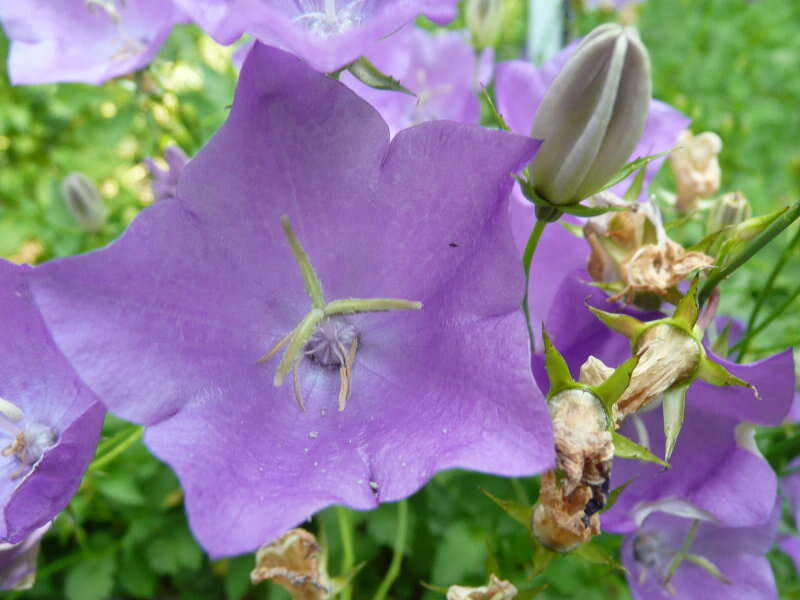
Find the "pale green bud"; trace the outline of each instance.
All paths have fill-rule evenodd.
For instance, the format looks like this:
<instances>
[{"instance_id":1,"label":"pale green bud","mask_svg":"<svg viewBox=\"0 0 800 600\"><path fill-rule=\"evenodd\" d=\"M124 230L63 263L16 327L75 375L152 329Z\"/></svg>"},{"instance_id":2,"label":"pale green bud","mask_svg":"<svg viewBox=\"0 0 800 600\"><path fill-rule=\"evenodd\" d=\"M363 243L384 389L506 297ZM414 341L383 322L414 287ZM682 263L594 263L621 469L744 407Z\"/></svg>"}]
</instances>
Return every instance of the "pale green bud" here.
<instances>
[{"instance_id":1,"label":"pale green bud","mask_svg":"<svg viewBox=\"0 0 800 600\"><path fill-rule=\"evenodd\" d=\"M588 35L574 52L544 97L535 117L532 137L545 141L530 166L533 188L545 201L560 205L575 204L599 191L624 165L638 143L645 126L651 98L650 59L635 29L607 23L597 28Z\"/></svg>"},{"instance_id":2,"label":"pale green bud","mask_svg":"<svg viewBox=\"0 0 800 600\"><path fill-rule=\"evenodd\" d=\"M492 46L497 43L502 32L504 16L504 0L466 0L465 15L466 24L474 39L477 46L482 47Z\"/></svg>"},{"instance_id":3,"label":"pale green bud","mask_svg":"<svg viewBox=\"0 0 800 600\"><path fill-rule=\"evenodd\" d=\"M706 233L709 234L716 232L726 227L738 225L748 219L752 216L752 210L750 205L745 196L739 192L725 194L717 199L709 213L706 226Z\"/></svg>"},{"instance_id":4,"label":"pale green bud","mask_svg":"<svg viewBox=\"0 0 800 600\"><path fill-rule=\"evenodd\" d=\"M65 177L61 184L61 189L67 209L73 217L80 228L85 231L91 233L99 232L103 227L106 221L106 209L102 199L95 185L80 173L71 173Z\"/></svg>"}]
</instances>

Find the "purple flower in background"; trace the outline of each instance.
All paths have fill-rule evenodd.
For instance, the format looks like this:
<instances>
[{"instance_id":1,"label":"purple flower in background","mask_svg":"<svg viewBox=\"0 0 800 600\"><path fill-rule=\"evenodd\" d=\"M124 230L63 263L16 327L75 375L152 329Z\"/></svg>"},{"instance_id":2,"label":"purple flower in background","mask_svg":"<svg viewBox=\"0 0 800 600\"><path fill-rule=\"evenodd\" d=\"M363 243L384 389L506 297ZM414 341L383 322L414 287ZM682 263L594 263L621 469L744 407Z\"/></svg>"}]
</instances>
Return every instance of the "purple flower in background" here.
<instances>
[{"instance_id":1,"label":"purple flower in background","mask_svg":"<svg viewBox=\"0 0 800 600\"><path fill-rule=\"evenodd\" d=\"M245 33L251 34L259 41L282 48L304 59L316 69L325 72L338 70L363 55L370 53L373 47L419 15L423 14L438 22L446 22L455 17L457 0L301 0L293 2L282 0L175 0L199 25L220 43L227 44L232 43Z\"/></svg>"},{"instance_id":2,"label":"purple flower in background","mask_svg":"<svg viewBox=\"0 0 800 600\"><path fill-rule=\"evenodd\" d=\"M777 598L777 589L769 562L764 555L774 542L779 516L779 508L775 503L766 523L751 527L724 527L705 520L703 513L688 503L670 502L640 511L634 516L638 527L625 538L622 548L622 558L634 600L651 600L677 598L684 600L706 600L712 598L724 598L728 600L771 600Z\"/></svg>"},{"instance_id":3,"label":"purple flower in background","mask_svg":"<svg viewBox=\"0 0 800 600\"><path fill-rule=\"evenodd\" d=\"M152 158L145 158L145 164L148 169L153 180L151 186L153 195L156 201L177 197L178 180L183 169L190 159L187 156L179 146L171 145L164 150L164 158L167 164L167 169L161 168Z\"/></svg>"},{"instance_id":4,"label":"purple flower in background","mask_svg":"<svg viewBox=\"0 0 800 600\"><path fill-rule=\"evenodd\" d=\"M791 512L795 522L795 527L800 526L800 457L798 457L789 464L788 469L792 472L781 480L780 484L783 495L787 498ZM782 537L779 543L779 547L791 557L795 564L799 572L800 570L800 537L796 535ZM797 404L797 397L794 402Z\"/></svg>"},{"instance_id":5,"label":"purple flower in background","mask_svg":"<svg viewBox=\"0 0 800 600\"><path fill-rule=\"evenodd\" d=\"M687 395L685 423L670 463L672 468L666 471L654 464L631 460L616 460L612 472L612 488L630 482L613 507L603 517L604 529L617 532L630 532L634 526L631 515L641 506L666 499L687 500L723 525L740 527L762 524L771 513L776 497L777 479L771 468L758 452L753 440L751 424L778 425L788 412L794 392L794 368L791 350L752 364L740 365L713 357L735 375L753 384L760 391L760 401L746 388L713 386L698 381L691 386ZM630 344L626 338L611 331L585 309L584 302L603 310L614 311L617 307L607 303L604 292L588 284L588 273L577 271L563 280L545 321L548 332L574 371L591 355L615 367L630 357ZM660 410L629 417L621 430L622 434L658 453L665 441ZM534 372L540 384L546 382L543 357L537 354L534 358ZM627 311L649 320L653 315Z\"/></svg>"},{"instance_id":6,"label":"purple flower in background","mask_svg":"<svg viewBox=\"0 0 800 600\"><path fill-rule=\"evenodd\" d=\"M3 512L0 521L0 542L19 543L53 518L65 507L77 489L83 474L94 453L103 419L104 411L94 395L86 388L54 344L31 297L26 278L31 269L0 261L0 312L3 316L3 342L0 346L0 435L2 446L0 461L0 504Z\"/></svg>"},{"instance_id":7,"label":"purple flower in background","mask_svg":"<svg viewBox=\"0 0 800 600\"><path fill-rule=\"evenodd\" d=\"M493 66L493 50L487 49L477 58L470 42L469 32L463 31L438 31L434 33L411 27L407 27L378 44L366 57L383 72L395 78L405 87L415 93L416 97L393 91L385 91L366 86L349 73L343 73L341 80L373 105L388 123L392 134L409 126L429 120L445 119L468 123L478 123L480 115L480 104L477 96L482 86L490 83Z\"/></svg>"},{"instance_id":8,"label":"purple flower in background","mask_svg":"<svg viewBox=\"0 0 800 600\"><path fill-rule=\"evenodd\" d=\"M57 82L82 82L100 84L110 79L140 69L152 60L174 25L185 21L185 15L168 0L29 0L0 2L0 19L6 34L12 42L9 57L9 74L13 84L35 84Z\"/></svg>"},{"instance_id":9,"label":"purple flower in background","mask_svg":"<svg viewBox=\"0 0 800 600\"><path fill-rule=\"evenodd\" d=\"M503 116L512 131L527 135L531 133L535 116L542 99L560 71L579 44L579 40L568 46L541 67L537 67L526 61L516 60L498 63L496 74L496 93L498 109ZM643 135L629 160L670 150L675 146L679 135L688 125L690 120L672 107L657 100L652 100ZM644 191L663 163L666 156L653 161L647 166ZM631 178L610 189L620 195L626 191Z\"/></svg>"},{"instance_id":10,"label":"purple flower in background","mask_svg":"<svg viewBox=\"0 0 800 600\"><path fill-rule=\"evenodd\" d=\"M509 475L533 474L553 465L553 444L547 409L531 377L528 343L519 303L523 280L507 217L510 173L528 162L539 145L531 139L449 122L425 123L401 132L389 143L388 128L374 109L344 86L281 51L256 44L245 63L230 118L181 174L178 198L159 202L142 212L122 239L101 251L47 263L34 272L35 294L59 345L85 379L118 415L149 426L144 438L151 449L174 468L184 486L190 522L200 541L214 557L254 550L327 505L339 503L363 510L410 495L440 469L458 467ZM383 303L387 312L347 312L362 302Z\"/></svg>"},{"instance_id":11,"label":"purple flower in background","mask_svg":"<svg viewBox=\"0 0 800 600\"><path fill-rule=\"evenodd\" d=\"M21 541L14 544L0 543L0 590L19 590L31 588L35 580L37 559L41 539L50 528L51 523L47 523L34 531Z\"/></svg>"}]
</instances>

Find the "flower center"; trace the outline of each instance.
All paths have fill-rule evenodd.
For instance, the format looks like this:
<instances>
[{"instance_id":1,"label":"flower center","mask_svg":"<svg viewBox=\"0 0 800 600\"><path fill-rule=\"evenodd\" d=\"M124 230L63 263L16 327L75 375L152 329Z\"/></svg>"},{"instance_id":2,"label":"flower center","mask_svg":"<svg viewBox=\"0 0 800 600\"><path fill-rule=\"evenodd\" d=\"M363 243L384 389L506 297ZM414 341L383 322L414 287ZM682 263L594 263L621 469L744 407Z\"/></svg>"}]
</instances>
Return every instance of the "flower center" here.
<instances>
[{"instance_id":1,"label":"flower center","mask_svg":"<svg viewBox=\"0 0 800 600\"><path fill-rule=\"evenodd\" d=\"M331 369L339 369L347 363L347 357L355 343L357 348L358 333L354 326L341 316L323 318L309 339L304 351L306 357L323 367Z\"/></svg>"},{"instance_id":2,"label":"flower center","mask_svg":"<svg viewBox=\"0 0 800 600\"><path fill-rule=\"evenodd\" d=\"M323 39L333 35L342 33L360 24L364 17L363 10L365 0L352 0L346 3L342 7L337 9L337 0L324 0L321 7L318 0L300 0L301 12L293 18L293 22L300 22L312 35Z\"/></svg>"},{"instance_id":3,"label":"flower center","mask_svg":"<svg viewBox=\"0 0 800 600\"><path fill-rule=\"evenodd\" d=\"M17 406L12 403L0 398L0 437L10 438L10 442L0 451L0 456L12 458L20 464L20 468L12 474L10 478L15 479L25 474L31 466L37 463L45 452L57 442L56 432L50 427L36 422L24 423L24 414Z\"/></svg>"},{"instance_id":4,"label":"flower center","mask_svg":"<svg viewBox=\"0 0 800 600\"><path fill-rule=\"evenodd\" d=\"M359 338L357 330L344 316L350 314L399 310L419 310L423 305L419 302L389 298L349 298L325 302L321 283L305 251L291 228L288 218L284 216L281 221L284 232L300 269L306 289L312 301L312 308L296 327L282 338L264 355L257 362L266 362L286 346L273 380L274 386L281 386L290 370L292 375L295 398L300 410L306 410L299 384L298 368L302 358L306 357L313 363L328 370L339 369L340 387L338 398L338 408L343 411L350 394L352 371L358 347Z\"/></svg>"}]
</instances>

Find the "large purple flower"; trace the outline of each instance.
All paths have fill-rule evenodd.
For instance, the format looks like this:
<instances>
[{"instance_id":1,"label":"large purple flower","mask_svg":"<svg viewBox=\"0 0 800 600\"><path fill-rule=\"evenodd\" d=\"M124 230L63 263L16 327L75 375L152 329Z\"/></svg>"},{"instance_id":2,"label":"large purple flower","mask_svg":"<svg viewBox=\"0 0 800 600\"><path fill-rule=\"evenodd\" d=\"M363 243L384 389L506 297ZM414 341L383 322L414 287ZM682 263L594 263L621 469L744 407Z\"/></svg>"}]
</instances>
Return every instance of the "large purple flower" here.
<instances>
[{"instance_id":1,"label":"large purple flower","mask_svg":"<svg viewBox=\"0 0 800 600\"><path fill-rule=\"evenodd\" d=\"M715 387L702 382L693 383L687 395L685 423L670 462L672 469L665 471L656 464L630 460L616 460L612 473L612 488L630 482L615 505L603 518L604 529L626 533L635 527L630 514L648 503L665 499L678 499L689 501L722 524L740 527L762 524L770 514L775 501L777 484L775 473L756 449L749 424L778 425L788 412L794 393L794 370L791 350L752 364L740 365L713 357L732 373L756 386L762 398L758 401L746 387ZM548 332L574 372L592 354L613 367L630 357L630 344L626 338L611 331L585 309L584 302L611 312L616 308L607 303L604 292L584 282L589 279L585 272L577 271L563 280L545 321ZM657 452L665 445L660 410L630 417L620 433ZM542 357L537 354L534 358L534 371L539 383L547 382Z\"/></svg>"},{"instance_id":2,"label":"large purple flower","mask_svg":"<svg viewBox=\"0 0 800 600\"><path fill-rule=\"evenodd\" d=\"M409 26L378 44L367 56L381 71L399 80L402 85L414 92L416 96L390 91L379 90L367 86L348 73L342 75L342 81L371 103L389 124L392 134L411 125L430 120L446 119L467 123L478 123L480 115L479 92L482 85L488 85L491 79L493 66L493 52L487 48L477 60L467 31L445 31L429 32Z\"/></svg>"},{"instance_id":3,"label":"large purple flower","mask_svg":"<svg viewBox=\"0 0 800 600\"><path fill-rule=\"evenodd\" d=\"M780 512L775 503L766 521L758 526L746 527L723 527L708 521L690 504L672 502L636 514L637 529L625 538L622 549L622 556L634 600L651 600L677 598L684 600L706 600L712 598L723 598L733 600L772 600L777 598L776 584L769 562L764 555L774 542ZM681 561L675 559L682 553L687 553Z\"/></svg>"},{"instance_id":4,"label":"large purple flower","mask_svg":"<svg viewBox=\"0 0 800 600\"><path fill-rule=\"evenodd\" d=\"M220 43L230 44L246 32L265 43L280 47L301 57L319 71L332 72L369 53L374 46L422 13L439 22L445 22L455 17L457 0L301 0L297 1L277 0L176 0L199 25Z\"/></svg>"},{"instance_id":5,"label":"large purple flower","mask_svg":"<svg viewBox=\"0 0 800 600\"><path fill-rule=\"evenodd\" d=\"M55 82L82 82L98 84L141 68L151 61L174 25L185 20L183 13L169 0L38 0L17 1L0 1L0 21L12 43L9 58L9 75L14 84L35 84Z\"/></svg>"},{"instance_id":6,"label":"large purple flower","mask_svg":"<svg viewBox=\"0 0 800 600\"><path fill-rule=\"evenodd\" d=\"M31 297L26 278L30 268L16 266L0 260L0 312L3 316L3 342L0 346L0 433L3 449L0 459L0 506L3 512L0 521L0 542L18 543L50 520L65 507L77 489L82 476L93 455L102 423L104 412L96 398L84 385L56 347Z\"/></svg>"},{"instance_id":7,"label":"large purple flower","mask_svg":"<svg viewBox=\"0 0 800 600\"><path fill-rule=\"evenodd\" d=\"M33 586L36 574L36 564L41 540L52 524L49 522L34 531L21 541L13 544L5 543L0 543L0 590L15 590L28 589Z\"/></svg>"},{"instance_id":8,"label":"large purple flower","mask_svg":"<svg viewBox=\"0 0 800 600\"><path fill-rule=\"evenodd\" d=\"M800 526L800 457L798 457L790 463L788 468L793 472L782 479L780 483L782 492L788 501L791 512L795 522L796 527ZM796 535L782 537L778 546L791 557L800 572L800 536Z\"/></svg>"},{"instance_id":9,"label":"large purple flower","mask_svg":"<svg viewBox=\"0 0 800 600\"><path fill-rule=\"evenodd\" d=\"M91 387L121 416L148 425L146 443L175 469L184 486L191 525L203 545L215 556L253 550L328 504L339 503L365 509L412 494L439 469L459 467L510 475L532 474L553 465L552 440L546 406L531 377L525 322L518 308L522 292L521 269L507 219L510 173L530 160L538 144L528 138L447 122L426 123L401 132L389 143L388 128L377 113L349 89L281 51L256 44L244 65L231 115L209 144L183 169L176 199L162 201L142 212L123 238L103 251L47 263L34 272L35 294L58 343ZM388 298L384 306L423 309L344 315L351 298ZM286 343L284 354L256 362L279 341Z\"/></svg>"}]
</instances>

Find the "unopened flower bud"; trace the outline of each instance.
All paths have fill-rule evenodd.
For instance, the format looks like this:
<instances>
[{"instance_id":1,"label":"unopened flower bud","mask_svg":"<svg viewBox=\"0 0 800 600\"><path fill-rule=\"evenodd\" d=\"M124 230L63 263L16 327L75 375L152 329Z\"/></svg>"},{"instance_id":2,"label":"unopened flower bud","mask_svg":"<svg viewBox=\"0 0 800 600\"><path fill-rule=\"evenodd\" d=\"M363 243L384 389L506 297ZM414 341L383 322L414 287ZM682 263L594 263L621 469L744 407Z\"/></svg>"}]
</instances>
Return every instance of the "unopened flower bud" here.
<instances>
[{"instance_id":1,"label":"unopened flower bud","mask_svg":"<svg viewBox=\"0 0 800 600\"><path fill-rule=\"evenodd\" d=\"M465 16L466 24L478 47L486 47L495 45L501 36L504 17L504 0L467 0L465 8Z\"/></svg>"},{"instance_id":2,"label":"unopened flower bud","mask_svg":"<svg viewBox=\"0 0 800 600\"><path fill-rule=\"evenodd\" d=\"M454 585L449 587L447 591L447 600L511 600L516 598L518 592L514 585L507 581L501 580L495 575L491 573L489 582L486 586L476 587L469 587Z\"/></svg>"},{"instance_id":3,"label":"unopened flower bud","mask_svg":"<svg viewBox=\"0 0 800 600\"><path fill-rule=\"evenodd\" d=\"M746 197L740 192L733 193L725 194L716 200L708 216L706 227L706 233L709 234L716 232L724 228L737 225L752 217L752 209Z\"/></svg>"},{"instance_id":4,"label":"unopened flower bud","mask_svg":"<svg viewBox=\"0 0 800 600\"><path fill-rule=\"evenodd\" d=\"M586 37L568 61L544 97L535 117L532 137L545 141L530 166L533 189L545 200L553 204L564 205L575 204L595 193L617 173L631 155L643 132L651 98L650 59L635 29L607 23L597 28Z\"/></svg>"},{"instance_id":5,"label":"unopened flower bud","mask_svg":"<svg viewBox=\"0 0 800 600\"><path fill-rule=\"evenodd\" d=\"M710 197L718 191L720 186L721 173L718 156L722 148L722 142L718 135L712 132L705 132L695 136L687 129L680 136L678 140L678 148L670 155L670 163L676 178L678 195L677 204L678 210L685 214L695 210L699 199Z\"/></svg>"},{"instance_id":6,"label":"unopened flower bud","mask_svg":"<svg viewBox=\"0 0 800 600\"><path fill-rule=\"evenodd\" d=\"M67 209L73 217L80 228L85 231L91 233L99 232L103 227L106 221L106 209L102 199L95 185L80 173L71 173L65 177L61 184L61 189Z\"/></svg>"},{"instance_id":7,"label":"unopened flower bud","mask_svg":"<svg viewBox=\"0 0 800 600\"><path fill-rule=\"evenodd\" d=\"M333 596L333 586L326 571L324 553L313 534L305 530L299 528L290 530L273 542L260 548L256 555L256 566L250 575L252 584L256 584L266 580L271 580L285 588L295 600L327 600Z\"/></svg>"}]
</instances>

